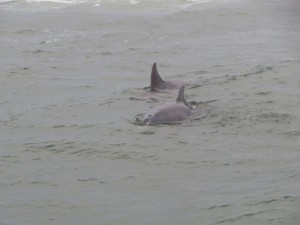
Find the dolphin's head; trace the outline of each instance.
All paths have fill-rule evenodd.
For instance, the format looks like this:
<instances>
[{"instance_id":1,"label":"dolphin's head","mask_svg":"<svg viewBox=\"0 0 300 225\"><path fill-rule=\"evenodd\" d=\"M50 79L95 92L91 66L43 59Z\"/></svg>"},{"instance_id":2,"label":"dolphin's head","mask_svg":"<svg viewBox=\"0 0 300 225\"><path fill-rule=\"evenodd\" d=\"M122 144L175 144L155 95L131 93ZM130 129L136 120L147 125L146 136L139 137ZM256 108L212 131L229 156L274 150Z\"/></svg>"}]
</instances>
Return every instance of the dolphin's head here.
<instances>
[{"instance_id":1,"label":"dolphin's head","mask_svg":"<svg viewBox=\"0 0 300 225\"><path fill-rule=\"evenodd\" d=\"M144 118L144 122L143 120L144 124L150 124L152 119L152 115L150 114L146 115Z\"/></svg>"}]
</instances>

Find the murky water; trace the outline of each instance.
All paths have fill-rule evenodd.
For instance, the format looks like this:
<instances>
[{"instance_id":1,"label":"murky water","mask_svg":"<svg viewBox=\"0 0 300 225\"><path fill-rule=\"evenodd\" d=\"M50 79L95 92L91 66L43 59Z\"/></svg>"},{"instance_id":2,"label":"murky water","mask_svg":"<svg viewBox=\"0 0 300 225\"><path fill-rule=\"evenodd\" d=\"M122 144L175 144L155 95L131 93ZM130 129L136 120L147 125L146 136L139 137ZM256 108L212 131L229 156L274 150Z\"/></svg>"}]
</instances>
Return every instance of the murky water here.
<instances>
[{"instance_id":1,"label":"murky water","mask_svg":"<svg viewBox=\"0 0 300 225\"><path fill-rule=\"evenodd\" d=\"M122 2L100 1L75 5L54 3L1 2L0 57L0 108L1 140L0 161L0 225L23 224L121 224L192 224L253 225L270 224L298 225L300 204L300 117L300 56L299 3L295 1L167 1L168 4L137 1ZM134 116L145 112L155 105L175 100L177 91L151 93L143 87L149 87L151 64L157 62L159 71L165 79L182 79L193 83L185 92L188 101L207 113L204 118L186 121L176 125L140 126L133 123Z\"/></svg>"}]
</instances>

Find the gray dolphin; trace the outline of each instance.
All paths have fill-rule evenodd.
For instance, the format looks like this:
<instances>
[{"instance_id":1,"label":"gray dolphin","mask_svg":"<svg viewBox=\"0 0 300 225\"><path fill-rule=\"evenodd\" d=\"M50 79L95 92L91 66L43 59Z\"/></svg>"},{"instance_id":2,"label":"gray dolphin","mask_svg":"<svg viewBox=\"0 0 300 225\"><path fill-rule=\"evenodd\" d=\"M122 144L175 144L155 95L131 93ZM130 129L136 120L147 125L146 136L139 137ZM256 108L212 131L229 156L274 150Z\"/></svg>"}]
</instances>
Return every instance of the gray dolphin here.
<instances>
[{"instance_id":1,"label":"gray dolphin","mask_svg":"<svg viewBox=\"0 0 300 225\"><path fill-rule=\"evenodd\" d=\"M144 124L149 124L149 125L153 124L172 123L181 121L187 119L191 114L191 110L188 105L185 99L184 94L184 85L182 85L179 91L178 96L176 100L176 102L171 102L160 105L156 107L155 107L147 113L145 115L143 121Z\"/></svg>"},{"instance_id":2,"label":"gray dolphin","mask_svg":"<svg viewBox=\"0 0 300 225\"><path fill-rule=\"evenodd\" d=\"M166 89L170 90L174 89L178 89L183 85L186 83L186 82L178 80L168 81L164 81L159 74L157 68L156 63L154 63L152 67L151 77L150 88L151 91L155 91L159 89Z\"/></svg>"}]
</instances>

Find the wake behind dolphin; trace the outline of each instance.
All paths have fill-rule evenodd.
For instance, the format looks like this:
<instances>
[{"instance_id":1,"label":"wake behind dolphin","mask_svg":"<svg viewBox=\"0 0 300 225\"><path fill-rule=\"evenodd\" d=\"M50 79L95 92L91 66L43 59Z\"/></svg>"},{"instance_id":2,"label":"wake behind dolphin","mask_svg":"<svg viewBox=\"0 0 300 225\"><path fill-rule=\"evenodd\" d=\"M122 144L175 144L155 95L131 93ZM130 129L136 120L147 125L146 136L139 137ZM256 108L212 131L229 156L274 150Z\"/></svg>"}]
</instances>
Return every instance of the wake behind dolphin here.
<instances>
[{"instance_id":1,"label":"wake behind dolphin","mask_svg":"<svg viewBox=\"0 0 300 225\"><path fill-rule=\"evenodd\" d=\"M178 80L168 81L164 81L159 74L157 68L156 63L155 62L152 67L151 78L150 85L150 89L151 91L155 91L161 89L168 89L166 90L178 89L183 85L186 83L186 82Z\"/></svg>"},{"instance_id":2,"label":"wake behind dolphin","mask_svg":"<svg viewBox=\"0 0 300 225\"><path fill-rule=\"evenodd\" d=\"M177 97L176 102L171 102L160 105L156 107L155 107L151 110L144 116L143 123L149 125L156 124L173 123L185 120L186 119L191 115L191 110L188 105L185 99L184 94L184 85L182 85L180 89Z\"/></svg>"}]
</instances>

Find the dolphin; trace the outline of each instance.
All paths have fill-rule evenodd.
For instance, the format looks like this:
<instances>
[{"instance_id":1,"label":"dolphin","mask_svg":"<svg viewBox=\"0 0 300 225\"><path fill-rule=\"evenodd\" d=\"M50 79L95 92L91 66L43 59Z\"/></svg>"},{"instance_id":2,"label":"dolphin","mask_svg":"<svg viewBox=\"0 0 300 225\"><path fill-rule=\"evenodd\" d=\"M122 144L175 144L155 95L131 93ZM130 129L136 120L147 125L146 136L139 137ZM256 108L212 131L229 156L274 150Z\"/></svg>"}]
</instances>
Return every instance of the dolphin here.
<instances>
[{"instance_id":1,"label":"dolphin","mask_svg":"<svg viewBox=\"0 0 300 225\"><path fill-rule=\"evenodd\" d=\"M178 89L183 85L186 83L186 82L178 80L168 81L164 81L159 74L157 68L156 63L155 62L152 67L151 77L150 86L150 91L155 91L161 89L166 89L170 90L174 89Z\"/></svg>"},{"instance_id":2,"label":"dolphin","mask_svg":"<svg viewBox=\"0 0 300 225\"><path fill-rule=\"evenodd\" d=\"M181 121L187 119L191 114L191 110L188 105L185 99L184 92L184 85L182 85L178 93L177 97L176 102L171 102L160 105L155 107L147 113L145 115L143 121L144 124L146 124L150 125L155 124L172 123Z\"/></svg>"}]
</instances>

